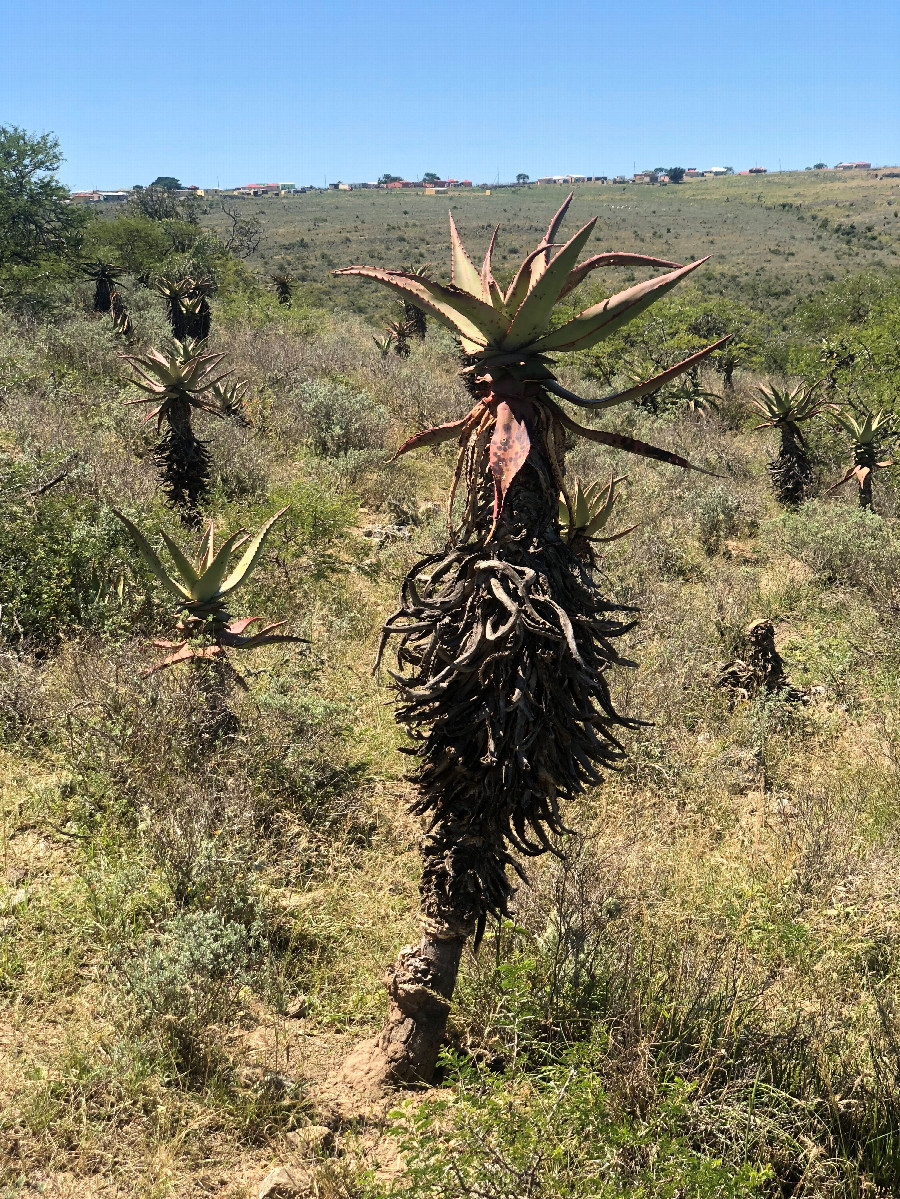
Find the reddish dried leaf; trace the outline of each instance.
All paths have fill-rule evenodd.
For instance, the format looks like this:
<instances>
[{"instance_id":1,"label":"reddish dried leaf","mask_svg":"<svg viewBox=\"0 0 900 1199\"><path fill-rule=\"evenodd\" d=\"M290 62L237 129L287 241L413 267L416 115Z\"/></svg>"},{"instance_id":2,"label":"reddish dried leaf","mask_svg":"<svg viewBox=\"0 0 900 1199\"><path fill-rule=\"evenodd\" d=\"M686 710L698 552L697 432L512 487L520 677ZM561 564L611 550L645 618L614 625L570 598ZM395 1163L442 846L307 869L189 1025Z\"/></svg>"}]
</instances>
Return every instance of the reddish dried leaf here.
<instances>
[{"instance_id":1,"label":"reddish dried leaf","mask_svg":"<svg viewBox=\"0 0 900 1199\"><path fill-rule=\"evenodd\" d=\"M502 400L497 404L496 423L490 445L490 468L494 479L495 493L493 517L495 521L499 518L508 488L527 459L531 446L530 438L526 423L515 414L511 405Z\"/></svg>"},{"instance_id":2,"label":"reddish dried leaf","mask_svg":"<svg viewBox=\"0 0 900 1199\"><path fill-rule=\"evenodd\" d=\"M408 439L396 452L392 461L409 451L444 442L452 439L456 434L460 432L468 419L468 415L457 421L443 424L423 431Z\"/></svg>"}]
</instances>

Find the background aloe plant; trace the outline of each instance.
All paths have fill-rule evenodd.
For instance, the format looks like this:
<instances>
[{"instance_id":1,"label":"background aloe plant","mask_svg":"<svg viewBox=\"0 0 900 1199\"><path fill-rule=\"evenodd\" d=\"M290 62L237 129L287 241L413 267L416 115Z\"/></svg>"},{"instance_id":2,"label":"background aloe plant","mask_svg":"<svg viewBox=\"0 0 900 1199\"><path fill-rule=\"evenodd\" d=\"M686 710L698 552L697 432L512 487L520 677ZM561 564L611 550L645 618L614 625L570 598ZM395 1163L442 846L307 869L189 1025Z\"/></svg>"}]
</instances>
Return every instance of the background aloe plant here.
<instances>
[{"instance_id":1,"label":"background aloe plant","mask_svg":"<svg viewBox=\"0 0 900 1199\"><path fill-rule=\"evenodd\" d=\"M174 342L172 350L165 354L153 349L141 355L122 355L136 373L131 383L146 393L145 397L129 403L152 405L145 420L156 418L158 431L166 426L155 455L163 488L171 503L179 509L187 523L197 524L199 506L207 491L209 480L209 456L205 443L197 436L192 424L192 413L199 411L222 416L223 382L229 372L217 373L224 356L206 353L200 343Z\"/></svg>"},{"instance_id":2,"label":"background aloe plant","mask_svg":"<svg viewBox=\"0 0 900 1199\"><path fill-rule=\"evenodd\" d=\"M801 383L792 388L769 385L760 387L751 403L764 418L755 429L773 428L780 432L780 447L778 455L768 464L778 502L794 508L804 500L812 475L807 447L800 425L820 414L829 407L819 395L819 383Z\"/></svg>"},{"instance_id":3,"label":"background aloe plant","mask_svg":"<svg viewBox=\"0 0 900 1199\"><path fill-rule=\"evenodd\" d=\"M611 447L695 470L683 457L628 437L577 424L559 403L562 399L596 412L651 391L695 366L723 342L710 346L652 379L601 400L584 400L556 382L551 354L590 347L641 312L701 264L680 265L644 255L605 253L577 262L595 226L593 219L562 247L556 241L571 195L506 290L492 276L495 230L481 269L469 259L451 217L452 283L449 287L407 271L352 266L337 274L363 276L388 286L456 334L470 361L464 372L476 403L465 417L412 436L397 453L456 439L459 449L450 496L448 545L414 565L403 584L400 609L385 623L379 658L388 640L396 638L399 673L392 672L399 698L398 718L413 734L418 762L415 812L424 818L421 943L404 948L389 977L390 1011L381 1035L347 1062L347 1075L407 1082L432 1076L464 943L481 938L488 915L506 916L513 889L507 870L524 875L515 855L529 857L555 848L552 838L566 833L560 805L600 779L600 770L623 757L617 730L631 723L614 710L605 671L619 659L611 643L634 623L603 598L573 539L560 534L559 493L570 530L594 518L567 489L564 473L565 437L571 432ZM669 273L622 291L552 329L553 308L593 270L608 265L671 266ZM457 522L453 499L462 484L463 495Z\"/></svg>"},{"instance_id":4,"label":"background aloe plant","mask_svg":"<svg viewBox=\"0 0 900 1199\"><path fill-rule=\"evenodd\" d=\"M886 450L886 443L892 432L890 415L880 412L865 411L857 413L846 411L832 411L832 420L847 436L851 444L853 462L844 475L830 490L835 490L855 478L859 487L859 506L870 510L873 504L872 483L874 471L896 465L892 460L877 460Z\"/></svg>"},{"instance_id":5,"label":"background aloe plant","mask_svg":"<svg viewBox=\"0 0 900 1199\"><path fill-rule=\"evenodd\" d=\"M110 313L112 296L119 278L124 271L124 267L116 263L100 260L93 262L85 263L82 267L83 273L94 282L95 286L93 300L93 308L95 312Z\"/></svg>"}]
</instances>

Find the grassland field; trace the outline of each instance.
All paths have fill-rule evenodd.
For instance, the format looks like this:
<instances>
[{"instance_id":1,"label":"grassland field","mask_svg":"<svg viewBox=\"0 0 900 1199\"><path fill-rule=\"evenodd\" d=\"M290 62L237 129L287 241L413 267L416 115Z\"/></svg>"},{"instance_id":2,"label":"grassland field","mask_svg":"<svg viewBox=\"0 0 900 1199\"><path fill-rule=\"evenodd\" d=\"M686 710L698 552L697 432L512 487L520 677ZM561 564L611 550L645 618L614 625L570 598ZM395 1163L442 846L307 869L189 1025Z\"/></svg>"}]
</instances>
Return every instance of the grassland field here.
<instances>
[{"instance_id":1,"label":"grassland field","mask_svg":"<svg viewBox=\"0 0 900 1199\"><path fill-rule=\"evenodd\" d=\"M232 695L233 736L211 737L201 675L190 669L143 673L172 629L172 612L111 510L190 542L158 488L154 425L143 423L108 316L90 311L90 286L76 280L46 313L0 311L0 1187L1 1199L255 1199L273 1167L292 1171L298 1195L327 1199L745 1199L890 1199L900 1187L900 470L877 472L874 513L860 511L851 488L830 492L847 464L847 445L824 418L809 426L813 496L795 512L775 503L768 466L777 444L751 407L762 370L743 362L729 391L713 369L699 379L716 402L614 408L602 426L681 452L713 475L684 472L587 442L571 447L567 470L585 480L626 475L613 526L634 531L603 548L599 572L608 595L641 615L611 679L617 706L643 723L627 735L628 762L566 812L565 857L534 860L513 912L464 963L442 1076L432 1089L368 1100L340 1089L339 1064L384 1016L383 968L417 932L420 826L410 817L405 734L393 721L388 677L371 675L374 647L407 569L444 540L452 448L391 460L395 447L427 421L452 420L469 406L452 338L433 326L406 358L378 353L372 338L397 308L369 285L331 277L344 264L430 265L447 278L446 196L333 192L239 204L263 221L264 240L234 292L214 296L211 346L248 386L241 420L198 418L213 461L207 516L223 529L253 526L288 505L245 599L246 612L286 622L307 644L270 646L246 656ZM895 403L899 180L807 172L653 187L577 187L569 229L600 215L589 250L641 250L682 261L712 255L693 283L699 297L734 300L781 337L805 305L817 305L859 352L838 381L859 402ZM477 256L498 222L500 276L539 239L564 192L535 188L448 197L464 240ZM794 692L740 695L720 685L724 667L746 652L745 629L769 619ZM122 284L139 348L162 344L169 332L162 298L131 276ZM292 308L273 302L267 276L286 267L299 279ZM595 387L597 362L582 356L562 375L567 386ZM841 283L859 274L868 281L849 317ZM817 371L821 324L800 348Z\"/></svg>"},{"instance_id":2,"label":"grassland field","mask_svg":"<svg viewBox=\"0 0 900 1199\"><path fill-rule=\"evenodd\" d=\"M867 172L786 172L763 176L707 178L664 187L648 185L576 185L570 219L573 230L596 215L600 218L588 248L592 254L614 249L652 254L684 263L709 254L711 261L696 281L703 291L761 303L777 313L824 282L849 272L894 266L900 249L900 179L870 178ZM228 205L261 218L265 232L258 263L266 270L288 269L304 284L312 298L367 315L384 315L390 304L379 290L329 276L330 269L350 265L381 265L397 268L430 264L438 273L447 267L447 211L450 207L472 255L481 260L495 224L501 227L495 258L499 279L511 275L520 259L538 240L570 188L534 184L526 188L429 196L420 191L313 192L287 198L227 198ZM213 202L206 220L223 230L227 220Z\"/></svg>"}]
</instances>

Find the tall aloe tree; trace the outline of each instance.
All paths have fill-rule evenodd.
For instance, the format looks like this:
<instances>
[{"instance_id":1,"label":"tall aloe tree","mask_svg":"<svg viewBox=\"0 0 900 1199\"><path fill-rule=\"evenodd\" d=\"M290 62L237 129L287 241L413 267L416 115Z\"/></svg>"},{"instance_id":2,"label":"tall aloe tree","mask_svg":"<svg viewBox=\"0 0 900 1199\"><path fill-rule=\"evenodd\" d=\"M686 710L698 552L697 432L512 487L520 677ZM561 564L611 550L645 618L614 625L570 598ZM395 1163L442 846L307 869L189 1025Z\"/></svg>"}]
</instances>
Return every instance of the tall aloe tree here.
<instances>
[{"instance_id":1,"label":"tall aloe tree","mask_svg":"<svg viewBox=\"0 0 900 1199\"><path fill-rule=\"evenodd\" d=\"M99 260L94 262L85 263L81 268L82 273L95 283L93 302L93 308L95 312L110 313L113 294L120 276L124 271L124 267L114 263Z\"/></svg>"},{"instance_id":2,"label":"tall aloe tree","mask_svg":"<svg viewBox=\"0 0 900 1199\"><path fill-rule=\"evenodd\" d=\"M830 407L818 395L819 384L800 384L793 388L781 388L771 385L758 388L758 397L750 401L764 419L754 427L758 430L766 428L778 429L780 436L779 454L768 464L777 500L785 506L796 507L804 500L812 475L807 446L800 425L820 414Z\"/></svg>"},{"instance_id":3,"label":"tall aloe tree","mask_svg":"<svg viewBox=\"0 0 900 1199\"><path fill-rule=\"evenodd\" d=\"M154 349L139 355L122 355L136 373L131 383L146 395L129 403L151 405L146 421L156 418L157 430L163 432L155 456L162 486L170 502L179 509L186 524L196 524L199 518L199 507L208 489L210 464L207 446L197 435L193 427L193 414L201 412L222 416L222 396L228 391L222 385L229 372L218 372L224 356L206 353L200 342L174 342L171 352L164 354Z\"/></svg>"},{"instance_id":4,"label":"tall aloe tree","mask_svg":"<svg viewBox=\"0 0 900 1199\"><path fill-rule=\"evenodd\" d=\"M701 264L681 265L641 255L607 252L577 263L596 223L592 220L562 247L556 241L571 195L505 291L494 279L491 262L496 230L481 269L469 259L451 217L452 283L446 286L405 271L355 266L335 273L372 279L393 289L457 335L471 363L464 370L476 402L468 415L410 438L398 453L455 439L459 449L450 498L450 533L446 547L415 564L402 586L400 606L384 625L381 650L394 638L400 671L392 672L399 701L397 717L415 739L417 797L412 810L424 818L421 942L403 949L389 976L390 1013L380 1036L354 1053L345 1068L348 1078L401 1082L432 1076L465 942L481 937L488 917L507 914L513 891L509 870L524 876L518 859L554 849L552 838L566 832L561 806L600 780L600 770L622 759L617 729L631 723L614 710L606 675L619 658L612 644L634 621L600 594L588 564L559 525L559 497L562 493L570 529L580 524L563 472L568 434L690 469L685 458L618 434L578 424L561 405L563 399L594 413L652 391L690 368L723 343L719 341L657 376L603 400L584 400L556 382L552 355L590 347L638 315ZM596 268L613 265L671 267L670 272L597 303L556 328L550 325L555 305ZM463 490L455 523L453 500Z\"/></svg>"},{"instance_id":5,"label":"tall aloe tree","mask_svg":"<svg viewBox=\"0 0 900 1199\"><path fill-rule=\"evenodd\" d=\"M211 313L208 298L214 289L213 281L207 279L186 277L174 278L162 274L157 280L156 288L166 301L173 337L176 342L196 341L205 340L209 335L211 327Z\"/></svg>"},{"instance_id":6,"label":"tall aloe tree","mask_svg":"<svg viewBox=\"0 0 900 1199\"><path fill-rule=\"evenodd\" d=\"M878 460L886 451L886 444L892 432L890 415L880 412L865 411L861 413L834 411L831 418L850 440L853 462L841 479L828 490L834 491L853 479L857 480L859 504L863 509L871 509L873 505L872 484L875 471L896 465L892 460Z\"/></svg>"}]
</instances>

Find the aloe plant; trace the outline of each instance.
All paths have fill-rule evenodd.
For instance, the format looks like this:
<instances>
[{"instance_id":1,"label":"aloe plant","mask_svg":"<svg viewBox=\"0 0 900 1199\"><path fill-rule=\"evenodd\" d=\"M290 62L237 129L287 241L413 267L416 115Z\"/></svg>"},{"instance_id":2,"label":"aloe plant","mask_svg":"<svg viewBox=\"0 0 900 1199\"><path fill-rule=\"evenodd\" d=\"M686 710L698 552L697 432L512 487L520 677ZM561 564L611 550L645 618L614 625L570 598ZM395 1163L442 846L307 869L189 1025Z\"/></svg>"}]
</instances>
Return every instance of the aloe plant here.
<instances>
[{"instance_id":1,"label":"aloe plant","mask_svg":"<svg viewBox=\"0 0 900 1199\"><path fill-rule=\"evenodd\" d=\"M618 489L624 478L611 474L604 492L604 484L598 480L584 488L580 480L576 478L571 500L571 512L564 495L559 498L559 523L561 536L581 557L594 564L593 544L616 541L634 530L635 524L611 534L604 532L620 496Z\"/></svg>"},{"instance_id":2,"label":"aloe plant","mask_svg":"<svg viewBox=\"0 0 900 1199\"><path fill-rule=\"evenodd\" d=\"M858 494L860 508L871 509L873 505L872 482L875 471L896 465L893 460L877 460L885 451L885 443L892 434L892 417L881 411L874 413L870 411L856 412L833 410L831 416L832 420L849 437L854 461L841 479L828 490L833 491L855 478L859 488Z\"/></svg>"},{"instance_id":3,"label":"aloe plant","mask_svg":"<svg viewBox=\"0 0 900 1199\"><path fill-rule=\"evenodd\" d=\"M132 341L134 333L134 326L118 291L114 289L111 295L110 312L113 322L114 332L126 342Z\"/></svg>"},{"instance_id":4,"label":"aloe plant","mask_svg":"<svg viewBox=\"0 0 900 1199\"><path fill-rule=\"evenodd\" d=\"M758 397L750 401L764 419L755 426L756 430L770 428L780 430L780 453L768 465L777 499L785 506L796 507L805 499L812 474L806 443L800 425L827 410L829 406L819 396L819 383L802 383L792 388L780 387L771 384L757 388Z\"/></svg>"},{"instance_id":5,"label":"aloe plant","mask_svg":"<svg viewBox=\"0 0 900 1199\"><path fill-rule=\"evenodd\" d=\"M259 562L272 527L288 509L284 508L271 517L249 538L241 528L216 547L214 526L211 521L203 536L196 556L191 560L172 538L162 530L161 535L174 565L174 571L167 570L145 535L128 517L115 509L115 514L125 526L141 556L155 578L176 601L177 630L182 636L180 641L154 641L154 646L172 651L166 657L148 669L147 674L182 663L210 661L227 655L228 651L250 649L273 643L301 641L299 637L275 632L285 625L285 621L269 623L248 635L247 630L261 618L255 617L234 618L226 609L226 600L249 579Z\"/></svg>"},{"instance_id":6,"label":"aloe plant","mask_svg":"<svg viewBox=\"0 0 900 1199\"><path fill-rule=\"evenodd\" d=\"M389 977L390 1012L380 1036L353 1055L344 1068L349 1079L407 1081L432 1075L464 946L470 936L479 941L489 915L507 915L513 890L508 870L523 871L516 858L556 849L551 838L566 833L561 808L624 756L616 731L631 723L614 710L606 670L619 660L611 642L633 624L603 597L573 538L561 532L558 505L562 494L568 531L580 524L564 474L565 446L570 434L687 469L698 469L674 452L574 421L560 400L596 413L658 388L702 361L728 339L721 340L650 380L598 400L584 399L560 385L553 372L555 354L588 348L623 326L697 268L636 254L605 253L577 262L595 226L593 220L562 246L556 241L571 195L506 289L500 287L491 271L496 229L480 270L468 255L450 216L452 282L447 286L407 271L355 266L336 272L382 283L457 335L469 363L463 370L475 405L460 419L416 433L397 453L455 440L459 449L450 493L448 545L414 565L402 586L400 609L385 623L379 655L394 637L400 670L392 673L399 700L397 718L413 735L418 763L414 812L424 817L421 942L403 949ZM629 288L557 325L553 309L596 268L621 265L669 267L667 274ZM462 502L456 514L453 500L462 485Z\"/></svg>"},{"instance_id":7,"label":"aloe plant","mask_svg":"<svg viewBox=\"0 0 900 1199\"><path fill-rule=\"evenodd\" d=\"M95 312L110 313L112 296L120 275L124 272L124 266L100 260L83 264L81 269L84 274L95 283L93 302L93 308Z\"/></svg>"},{"instance_id":8,"label":"aloe plant","mask_svg":"<svg viewBox=\"0 0 900 1199\"><path fill-rule=\"evenodd\" d=\"M174 279L162 274L156 281L156 289L166 300L174 340L180 343L193 340L204 340L209 336L211 325L211 312L207 298L215 287L210 279L185 277Z\"/></svg>"},{"instance_id":9,"label":"aloe plant","mask_svg":"<svg viewBox=\"0 0 900 1199\"><path fill-rule=\"evenodd\" d=\"M293 295L293 288L295 281L293 276L286 272L280 272L270 275L271 280L274 285L278 301L282 306L291 306Z\"/></svg>"},{"instance_id":10,"label":"aloe plant","mask_svg":"<svg viewBox=\"0 0 900 1199\"><path fill-rule=\"evenodd\" d=\"M196 411L222 415L221 400L223 382L229 372L217 373L224 355L205 353L201 343L175 342L167 355L153 349L141 355L122 355L136 373L131 383L144 392L146 396L128 403L151 405L145 421L156 419L157 431L166 426L155 455L162 485L170 502L181 510L188 523L196 524L199 506L207 491L209 479L209 457L205 443L198 438L193 428L192 414Z\"/></svg>"}]
</instances>

